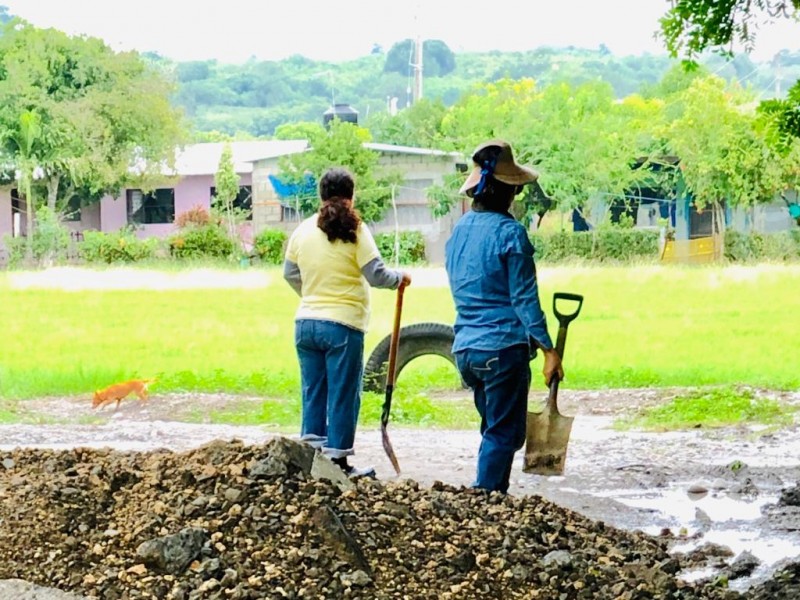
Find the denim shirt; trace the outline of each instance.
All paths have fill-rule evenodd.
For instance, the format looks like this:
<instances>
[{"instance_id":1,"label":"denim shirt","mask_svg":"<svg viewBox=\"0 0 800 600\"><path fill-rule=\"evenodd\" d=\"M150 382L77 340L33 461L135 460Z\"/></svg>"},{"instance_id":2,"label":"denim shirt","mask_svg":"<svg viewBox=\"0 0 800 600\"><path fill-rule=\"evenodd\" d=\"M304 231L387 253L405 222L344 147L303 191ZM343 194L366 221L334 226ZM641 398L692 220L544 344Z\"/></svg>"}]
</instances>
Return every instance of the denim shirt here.
<instances>
[{"instance_id":1,"label":"denim shirt","mask_svg":"<svg viewBox=\"0 0 800 600\"><path fill-rule=\"evenodd\" d=\"M547 330L546 319L540 304L533 256L534 250L524 227L508 213L472 210L461 217L445 247L447 273L456 311L454 352L466 349L498 350L519 344L533 343L543 349L551 349L553 344Z\"/></svg>"}]
</instances>

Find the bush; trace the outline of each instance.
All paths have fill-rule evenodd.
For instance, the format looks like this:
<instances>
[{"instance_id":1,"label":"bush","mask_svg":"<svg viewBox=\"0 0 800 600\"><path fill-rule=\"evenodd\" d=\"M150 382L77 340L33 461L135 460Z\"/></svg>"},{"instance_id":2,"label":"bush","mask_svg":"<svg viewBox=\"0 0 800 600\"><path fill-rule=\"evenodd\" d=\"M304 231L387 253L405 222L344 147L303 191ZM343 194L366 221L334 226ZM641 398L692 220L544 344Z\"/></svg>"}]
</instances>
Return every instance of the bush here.
<instances>
[{"instance_id":1,"label":"bush","mask_svg":"<svg viewBox=\"0 0 800 600\"><path fill-rule=\"evenodd\" d=\"M135 230L131 225L116 232L86 231L83 234L83 240L78 247L80 257L87 262L102 262L106 263L123 262L134 262L152 258L156 255L159 245L159 240L152 238L138 239L135 234Z\"/></svg>"},{"instance_id":2,"label":"bush","mask_svg":"<svg viewBox=\"0 0 800 600\"><path fill-rule=\"evenodd\" d=\"M236 250L236 244L222 227L216 224L209 224L198 226L190 226L174 234L169 238L168 242L171 255L177 258L230 258Z\"/></svg>"},{"instance_id":3,"label":"bush","mask_svg":"<svg viewBox=\"0 0 800 600\"><path fill-rule=\"evenodd\" d=\"M418 264L424 263L426 259L424 238L420 231L406 231L399 234L399 258L398 263L403 265ZM384 260L388 263L394 264L396 259L395 254L395 233L381 233L374 236L378 248Z\"/></svg>"},{"instance_id":4,"label":"bush","mask_svg":"<svg viewBox=\"0 0 800 600\"><path fill-rule=\"evenodd\" d=\"M44 205L36 211L36 219L32 243L34 258L42 264L48 264L65 260L70 241L70 233L61 223L57 214Z\"/></svg>"},{"instance_id":5,"label":"bush","mask_svg":"<svg viewBox=\"0 0 800 600\"><path fill-rule=\"evenodd\" d=\"M198 205L185 212L178 214L175 220L175 225L181 229L194 225L195 226L202 226L207 225L212 222L212 218L208 211L203 206Z\"/></svg>"},{"instance_id":6,"label":"bush","mask_svg":"<svg viewBox=\"0 0 800 600\"><path fill-rule=\"evenodd\" d=\"M263 262L269 264L278 265L283 262L285 247L288 237L287 233L279 229L265 229L258 234L254 239L253 252Z\"/></svg>"},{"instance_id":7,"label":"bush","mask_svg":"<svg viewBox=\"0 0 800 600\"><path fill-rule=\"evenodd\" d=\"M752 262L764 260L790 261L800 259L800 228L787 231L769 234L757 233L743 233L728 229L725 234L725 258L735 262Z\"/></svg>"},{"instance_id":8,"label":"bush","mask_svg":"<svg viewBox=\"0 0 800 600\"><path fill-rule=\"evenodd\" d=\"M548 234L535 233L530 236L535 249L537 261L548 262L557 262L572 259L592 260L601 262L610 261L626 262L637 259L656 259L659 254L659 232L655 230L608 227L586 232L573 232L565 231Z\"/></svg>"}]
</instances>

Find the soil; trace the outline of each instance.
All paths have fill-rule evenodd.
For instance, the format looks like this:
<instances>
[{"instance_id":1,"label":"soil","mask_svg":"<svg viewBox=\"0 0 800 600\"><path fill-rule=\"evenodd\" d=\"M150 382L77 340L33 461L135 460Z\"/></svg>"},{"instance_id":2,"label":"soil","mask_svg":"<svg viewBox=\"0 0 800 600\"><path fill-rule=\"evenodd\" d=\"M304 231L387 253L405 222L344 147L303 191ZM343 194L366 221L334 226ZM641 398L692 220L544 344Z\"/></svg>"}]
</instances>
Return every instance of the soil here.
<instances>
[{"instance_id":1,"label":"soil","mask_svg":"<svg viewBox=\"0 0 800 600\"><path fill-rule=\"evenodd\" d=\"M675 556L684 556L713 542L729 549L728 558L683 563L682 577L688 581L720 576L742 554L749 551L758 563L746 573L730 577L731 589L746 590L767 580L788 561L800 557L800 508L778 499L800 481L800 428L796 425L775 430L747 427L656 433L617 430L612 425L615 417L667 401L683 389L631 389L592 391L562 390L559 407L564 414L576 415L563 477L542 477L522 473L518 462L512 473L512 496L538 495L589 518L630 531L642 531L665 540ZM260 444L282 433L259 426L239 426L187 422L215 410L260 402L260 398L218 394L155 395L147 405L125 400L118 411L93 412L85 398L44 398L25 402L30 424L0 425L0 449L27 447L58 449L86 447L142 451L163 448L184 452L213 440L239 439L248 444ZM450 431L398 428L390 424L389 433L403 472L397 478L383 452L379 430L359 430L354 464L375 466L381 481L413 480L424 486L438 485L469 486L473 478L479 438L477 431ZM800 393L762 391L788 403L800 403ZM439 401L465 398L465 391L440 395Z\"/></svg>"}]
</instances>

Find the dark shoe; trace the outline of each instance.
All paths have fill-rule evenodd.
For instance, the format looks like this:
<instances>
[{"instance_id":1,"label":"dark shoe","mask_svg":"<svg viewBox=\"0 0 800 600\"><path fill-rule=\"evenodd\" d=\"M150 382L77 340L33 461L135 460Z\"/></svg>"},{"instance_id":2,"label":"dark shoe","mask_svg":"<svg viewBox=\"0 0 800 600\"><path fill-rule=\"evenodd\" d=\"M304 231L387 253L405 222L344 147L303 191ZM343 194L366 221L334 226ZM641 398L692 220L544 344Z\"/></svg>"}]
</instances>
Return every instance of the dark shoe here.
<instances>
[{"instance_id":1,"label":"dark shoe","mask_svg":"<svg viewBox=\"0 0 800 600\"><path fill-rule=\"evenodd\" d=\"M346 475L351 478L364 477L376 478L376 470L372 467L359 468L349 465L346 457L342 457L340 458L333 458L332 461L341 468Z\"/></svg>"}]
</instances>

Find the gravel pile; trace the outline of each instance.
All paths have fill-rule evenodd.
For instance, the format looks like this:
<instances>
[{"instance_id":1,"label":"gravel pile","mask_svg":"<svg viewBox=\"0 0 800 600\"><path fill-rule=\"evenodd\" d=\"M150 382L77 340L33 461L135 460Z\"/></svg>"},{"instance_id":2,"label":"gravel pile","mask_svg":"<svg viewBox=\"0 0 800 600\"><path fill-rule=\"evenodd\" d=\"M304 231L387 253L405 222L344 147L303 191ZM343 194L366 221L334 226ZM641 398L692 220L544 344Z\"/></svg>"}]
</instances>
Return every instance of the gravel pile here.
<instances>
[{"instance_id":1,"label":"gravel pile","mask_svg":"<svg viewBox=\"0 0 800 600\"><path fill-rule=\"evenodd\" d=\"M422 488L412 481L389 483L367 480L350 483L331 463L307 446L280 437L258 447L235 441L213 443L186 453L162 451L135 453L82 449L67 451L19 450L0 454L0 579L18 579L90 598L119 599L403 598L480 599L721 599L742 598L739 594L704 583L686 584L675 577L682 564L667 552L666 540L606 526L536 497L512 497L441 485Z\"/></svg>"}]
</instances>

